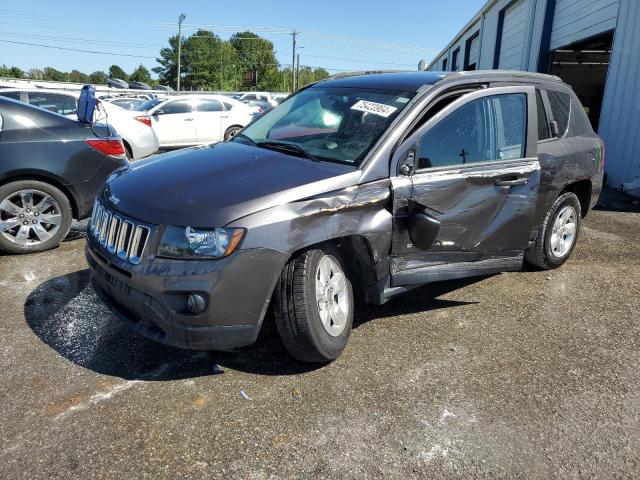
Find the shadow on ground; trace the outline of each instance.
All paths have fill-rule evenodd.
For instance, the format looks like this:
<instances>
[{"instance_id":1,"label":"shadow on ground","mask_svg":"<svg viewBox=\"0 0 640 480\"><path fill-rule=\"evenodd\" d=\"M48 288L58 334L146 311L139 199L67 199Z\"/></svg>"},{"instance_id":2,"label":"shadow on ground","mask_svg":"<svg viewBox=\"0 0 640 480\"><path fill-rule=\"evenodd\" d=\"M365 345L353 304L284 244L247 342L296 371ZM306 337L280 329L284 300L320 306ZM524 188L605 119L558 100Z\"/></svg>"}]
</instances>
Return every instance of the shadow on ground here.
<instances>
[{"instance_id":1,"label":"shadow on ground","mask_svg":"<svg viewBox=\"0 0 640 480\"><path fill-rule=\"evenodd\" d=\"M98 373L129 379L157 381L181 379L222 373L225 367L260 375L287 375L307 372L322 366L306 364L293 360L287 353L278 336L273 320L268 316L256 344L231 352L201 352L184 350L162 345L141 336L113 317L94 291L90 279L90 271L87 269L48 280L31 292L24 306L26 322L40 339L68 360ZM368 322L408 313L454 307L466 303L437 299L442 295L479 280L473 279L434 284L416 289L381 306L362 306L354 320L354 328Z\"/></svg>"}]
</instances>

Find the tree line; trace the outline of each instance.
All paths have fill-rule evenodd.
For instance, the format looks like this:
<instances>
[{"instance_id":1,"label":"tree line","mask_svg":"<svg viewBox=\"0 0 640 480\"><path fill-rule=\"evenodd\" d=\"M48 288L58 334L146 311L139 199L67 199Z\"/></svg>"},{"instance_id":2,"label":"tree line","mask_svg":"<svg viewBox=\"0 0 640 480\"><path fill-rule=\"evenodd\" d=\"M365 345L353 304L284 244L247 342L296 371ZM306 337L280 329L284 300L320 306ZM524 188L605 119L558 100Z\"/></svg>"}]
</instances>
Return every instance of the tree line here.
<instances>
[{"instance_id":1,"label":"tree line","mask_svg":"<svg viewBox=\"0 0 640 480\"><path fill-rule=\"evenodd\" d=\"M209 30L199 30L191 35L182 39L181 52L181 90L205 90L240 91L252 88L270 91L292 91L292 66L281 66L276 58L275 50L271 42L249 31L239 32L231 36L230 40L224 40ZM168 47L162 48L157 59L159 66L151 69L159 76L157 80L152 78L150 71L141 64L128 75L119 65L111 65L107 72L99 70L88 74L75 69L69 72L62 72L52 67L34 68L24 71L17 67L0 66L0 77L80 83L106 84L107 78L117 78L127 81L143 82L150 85L161 84L175 88L177 81L178 35L169 38ZM317 67L300 66L296 70L298 77L297 85L301 86L330 76L326 69Z\"/></svg>"}]
</instances>

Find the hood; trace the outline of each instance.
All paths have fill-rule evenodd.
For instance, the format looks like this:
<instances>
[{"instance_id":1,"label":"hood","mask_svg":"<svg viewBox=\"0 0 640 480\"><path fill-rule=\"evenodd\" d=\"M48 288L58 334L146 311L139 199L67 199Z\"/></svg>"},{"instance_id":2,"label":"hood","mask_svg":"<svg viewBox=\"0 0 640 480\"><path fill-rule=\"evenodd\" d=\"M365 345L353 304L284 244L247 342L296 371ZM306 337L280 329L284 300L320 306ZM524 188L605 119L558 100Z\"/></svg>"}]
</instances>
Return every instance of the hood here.
<instances>
[{"instance_id":1,"label":"hood","mask_svg":"<svg viewBox=\"0 0 640 480\"><path fill-rule=\"evenodd\" d=\"M233 142L215 144L204 147L184 149L133 163L126 169L118 172L110 178L102 195L103 202L127 216L152 224L204 227L220 227L242 217L270 207L357 184L361 172L354 167L326 162L316 162L278 152Z\"/></svg>"}]
</instances>

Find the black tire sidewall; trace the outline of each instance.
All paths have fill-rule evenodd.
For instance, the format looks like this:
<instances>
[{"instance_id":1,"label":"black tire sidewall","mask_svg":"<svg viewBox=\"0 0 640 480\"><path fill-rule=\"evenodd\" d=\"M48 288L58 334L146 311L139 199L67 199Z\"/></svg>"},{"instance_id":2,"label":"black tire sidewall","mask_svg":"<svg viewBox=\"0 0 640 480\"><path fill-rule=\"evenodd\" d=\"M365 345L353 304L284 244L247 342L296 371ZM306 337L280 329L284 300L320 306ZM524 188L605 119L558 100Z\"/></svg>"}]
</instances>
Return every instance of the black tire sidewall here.
<instances>
[{"instance_id":1,"label":"black tire sidewall","mask_svg":"<svg viewBox=\"0 0 640 480\"><path fill-rule=\"evenodd\" d=\"M572 253L578 241L581 225L581 207L578 198L572 193L564 193L555 203L552 212L545 227L544 248L545 263L552 268L557 267L565 263ZM555 256L552 251L550 242L554 225L559 213L565 206L569 206L573 207L576 213L576 231L574 240L572 245L568 252L562 257Z\"/></svg>"},{"instance_id":2,"label":"black tire sidewall","mask_svg":"<svg viewBox=\"0 0 640 480\"><path fill-rule=\"evenodd\" d=\"M310 329L316 345L322 356L328 359L336 358L344 349L348 341L352 328L354 312L354 302L352 285L348 278L343 264L339 256L331 250L315 250L311 252L311 256L305 278L305 285L307 294L305 300L305 308ZM325 329L320 318L317 305L316 292L316 280L315 276L319 262L325 256L330 256L340 267L346 279L349 310L347 317L347 323L340 335L333 337Z\"/></svg>"},{"instance_id":3,"label":"black tire sidewall","mask_svg":"<svg viewBox=\"0 0 640 480\"><path fill-rule=\"evenodd\" d=\"M63 192L50 184L44 182L33 180L20 180L8 183L0 187L0 202L18 191L27 189L38 190L51 195L59 205L62 217L62 222L56 234L50 239L37 245L30 245L22 246L11 243L0 234L0 250L13 254L32 253L44 251L57 247L66 236L70 229L73 215L71 206L69 200Z\"/></svg>"},{"instance_id":4,"label":"black tire sidewall","mask_svg":"<svg viewBox=\"0 0 640 480\"><path fill-rule=\"evenodd\" d=\"M236 126L232 126L227 129L224 135L224 141L227 141L233 138L242 128L243 127Z\"/></svg>"}]
</instances>

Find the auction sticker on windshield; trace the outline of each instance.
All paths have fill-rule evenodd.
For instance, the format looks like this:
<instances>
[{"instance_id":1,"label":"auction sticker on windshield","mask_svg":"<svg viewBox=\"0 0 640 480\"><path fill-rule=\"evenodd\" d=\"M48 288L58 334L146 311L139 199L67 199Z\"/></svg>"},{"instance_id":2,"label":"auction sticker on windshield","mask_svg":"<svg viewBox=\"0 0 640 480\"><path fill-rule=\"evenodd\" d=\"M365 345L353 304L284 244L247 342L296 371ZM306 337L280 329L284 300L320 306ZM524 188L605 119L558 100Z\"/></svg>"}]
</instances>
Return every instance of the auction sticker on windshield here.
<instances>
[{"instance_id":1,"label":"auction sticker on windshield","mask_svg":"<svg viewBox=\"0 0 640 480\"><path fill-rule=\"evenodd\" d=\"M387 117L394 113L398 109L395 107L370 101L360 100L351 107L352 110L356 110L381 116L386 118Z\"/></svg>"}]
</instances>

